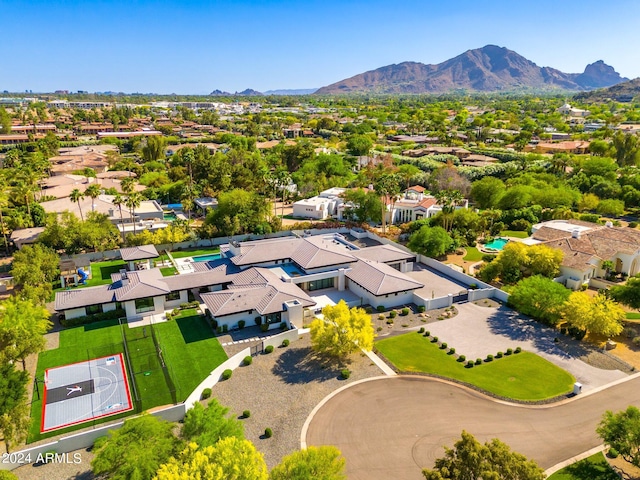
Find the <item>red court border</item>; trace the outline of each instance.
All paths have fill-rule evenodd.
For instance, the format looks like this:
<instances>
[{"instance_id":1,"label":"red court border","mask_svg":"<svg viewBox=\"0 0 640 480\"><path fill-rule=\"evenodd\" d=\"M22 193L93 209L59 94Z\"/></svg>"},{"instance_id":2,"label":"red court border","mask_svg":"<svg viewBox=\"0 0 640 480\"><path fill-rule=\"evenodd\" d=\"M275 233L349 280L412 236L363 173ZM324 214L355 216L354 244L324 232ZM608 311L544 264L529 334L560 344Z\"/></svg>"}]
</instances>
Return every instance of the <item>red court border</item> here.
<instances>
[{"instance_id":1,"label":"red court border","mask_svg":"<svg viewBox=\"0 0 640 480\"><path fill-rule=\"evenodd\" d=\"M47 392L47 388L46 383L43 383L43 394L40 433L46 433L79 424L88 422L96 419L114 415L133 410L134 408L132 403L128 376L125 368L123 354L119 353L120 354L109 355L92 359L72 363L50 368L45 370L45 377L48 377L47 372L52 369L61 368L73 365L114 357L120 357L120 364L125 384L128 406L127 408L112 413L108 413L77 421L64 424L48 429L44 429L45 415Z\"/></svg>"}]
</instances>

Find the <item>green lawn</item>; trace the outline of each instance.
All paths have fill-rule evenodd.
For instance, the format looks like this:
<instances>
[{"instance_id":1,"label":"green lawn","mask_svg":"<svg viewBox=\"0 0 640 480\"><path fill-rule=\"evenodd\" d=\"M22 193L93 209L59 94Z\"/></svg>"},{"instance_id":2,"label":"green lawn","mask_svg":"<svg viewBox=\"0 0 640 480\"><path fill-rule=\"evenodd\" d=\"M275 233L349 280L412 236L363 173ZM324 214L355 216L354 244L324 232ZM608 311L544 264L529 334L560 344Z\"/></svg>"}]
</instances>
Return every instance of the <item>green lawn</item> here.
<instances>
[{"instance_id":1,"label":"green lawn","mask_svg":"<svg viewBox=\"0 0 640 480\"><path fill-rule=\"evenodd\" d=\"M502 230L499 235L503 237L526 238L530 236L528 234L526 231L522 231Z\"/></svg>"},{"instance_id":2,"label":"green lawn","mask_svg":"<svg viewBox=\"0 0 640 480\"><path fill-rule=\"evenodd\" d=\"M464 261L481 261L484 254L481 252L475 247L465 247L466 253L466 254L463 258Z\"/></svg>"},{"instance_id":3,"label":"green lawn","mask_svg":"<svg viewBox=\"0 0 640 480\"><path fill-rule=\"evenodd\" d=\"M600 452L587 458L572 464L558 471L549 477L548 480L619 480L619 476L615 472L609 465L602 452Z\"/></svg>"},{"instance_id":4,"label":"green lawn","mask_svg":"<svg viewBox=\"0 0 640 480\"><path fill-rule=\"evenodd\" d=\"M194 249L190 250L172 251L171 254L174 258L180 258L212 254L219 253L220 250L219 247L207 247L209 248Z\"/></svg>"},{"instance_id":5,"label":"green lawn","mask_svg":"<svg viewBox=\"0 0 640 480\"><path fill-rule=\"evenodd\" d=\"M91 278L87 279L86 285L78 285L78 287L71 287L74 288L80 288L111 284L111 274L119 272L119 270L126 267L126 263L121 260L113 260L115 261L95 262L91 262ZM66 290L61 288L58 280L54 286L54 292Z\"/></svg>"},{"instance_id":6,"label":"green lawn","mask_svg":"<svg viewBox=\"0 0 640 480\"><path fill-rule=\"evenodd\" d=\"M228 358L204 317L197 315L195 310L186 310L176 319L154 326L170 376L166 378L157 358L150 327L124 328L133 372L135 377L135 385L141 398L141 409L145 410L156 406L174 403L170 385L175 385L176 392L175 397L178 402L182 402L207 375ZM120 328L117 319L61 330L59 348L43 352L39 355L36 376L42 380L45 369L124 352ZM31 408L32 422L29 435L29 443L93 424L88 422L79 426L58 430L45 434L39 433L43 403L35 398ZM94 423L99 423L130 415L130 412L98 420Z\"/></svg>"},{"instance_id":7,"label":"green lawn","mask_svg":"<svg viewBox=\"0 0 640 480\"><path fill-rule=\"evenodd\" d=\"M175 275L177 271L175 268L176 267L161 267L160 270L163 276L171 276Z\"/></svg>"},{"instance_id":8,"label":"green lawn","mask_svg":"<svg viewBox=\"0 0 640 480\"><path fill-rule=\"evenodd\" d=\"M533 353L523 352L468 368L456 360L454 355L447 355L446 350L442 350L423 335L413 332L375 342L378 350L401 371L420 372L429 373L466 382L492 393L508 398L527 401L543 400L570 392L575 379L572 375Z\"/></svg>"},{"instance_id":9,"label":"green lawn","mask_svg":"<svg viewBox=\"0 0 640 480\"><path fill-rule=\"evenodd\" d=\"M630 320L636 320L640 319L640 313L636 312L627 312L626 314L626 318Z\"/></svg>"},{"instance_id":10,"label":"green lawn","mask_svg":"<svg viewBox=\"0 0 640 480\"><path fill-rule=\"evenodd\" d=\"M183 401L200 382L208 376L212 370L229 358L216 338L206 319L194 310L183 310L180 316L171 321L155 325L165 360L170 367L178 389L178 400Z\"/></svg>"}]
</instances>

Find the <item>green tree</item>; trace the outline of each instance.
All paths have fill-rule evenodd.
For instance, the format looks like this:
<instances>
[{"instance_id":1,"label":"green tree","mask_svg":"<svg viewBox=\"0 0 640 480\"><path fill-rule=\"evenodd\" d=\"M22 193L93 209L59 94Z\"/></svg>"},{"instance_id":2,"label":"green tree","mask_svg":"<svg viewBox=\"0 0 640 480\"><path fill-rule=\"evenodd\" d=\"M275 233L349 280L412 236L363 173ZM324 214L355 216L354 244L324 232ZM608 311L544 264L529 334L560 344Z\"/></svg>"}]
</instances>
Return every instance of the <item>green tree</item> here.
<instances>
[{"instance_id":1,"label":"green tree","mask_svg":"<svg viewBox=\"0 0 640 480\"><path fill-rule=\"evenodd\" d=\"M80 191L80 190L76 188L77 189L73 189L70 195L70 200L73 202L78 204L79 213L80 213L81 220L84 220L83 214L80 202L84 199L84 193Z\"/></svg>"},{"instance_id":2,"label":"green tree","mask_svg":"<svg viewBox=\"0 0 640 480\"><path fill-rule=\"evenodd\" d=\"M114 480L150 480L154 477L159 467L180 451L182 443L173 435L173 424L148 414L125 421L124 425L119 429L111 431L109 437L97 440L94 446L95 456L91 463L94 475L105 475Z\"/></svg>"},{"instance_id":3,"label":"green tree","mask_svg":"<svg viewBox=\"0 0 640 480\"><path fill-rule=\"evenodd\" d=\"M352 220L356 220L362 222L379 222L381 219L382 203L379 196L375 192L362 189L352 189L344 192L343 197L345 204L344 216Z\"/></svg>"},{"instance_id":4,"label":"green tree","mask_svg":"<svg viewBox=\"0 0 640 480\"><path fill-rule=\"evenodd\" d=\"M441 257L452 250L454 246L454 241L443 227L436 227L422 226L418 231L411 235L408 245L410 249L420 254L433 258Z\"/></svg>"},{"instance_id":5,"label":"green tree","mask_svg":"<svg viewBox=\"0 0 640 480\"><path fill-rule=\"evenodd\" d=\"M95 210L95 199L98 198L101 193L101 189L99 185L94 183L87 187L84 193L85 195L90 197L92 200L92 212L96 211Z\"/></svg>"},{"instance_id":6,"label":"green tree","mask_svg":"<svg viewBox=\"0 0 640 480\"><path fill-rule=\"evenodd\" d=\"M387 210L388 202L393 204L400 191L398 177L393 174L385 174L378 178L374 185L375 192L381 197L381 208L382 224L383 234L386 230Z\"/></svg>"},{"instance_id":7,"label":"green tree","mask_svg":"<svg viewBox=\"0 0 640 480\"><path fill-rule=\"evenodd\" d=\"M624 214L625 208L624 201L615 199L602 199L598 204L596 210L598 214L616 217L620 216Z\"/></svg>"},{"instance_id":8,"label":"green tree","mask_svg":"<svg viewBox=\"0 0 640 480\"><path fill-rule=\"evenodd\" d=\"M562 250L552 248L542 244L540 245L528 246L519 242L509 242L492 262L486 265L479 273L480 278L488 283L499 277L504 284L515 284L526 275L540 275L550 278L556 278L560 272L559 268L563 258Z\"/></svg>"},{"instance_id":9,"label":"green tree","mask_svg":"<svg viewBox=\"0 0 640 480\"><path fill-rule=\"evenodd\" d=\"M597 434L601 437L604 443L615 449L622 455L624 459L636 466L640 468L640 410L634 406L629 406L626 410L615 413L611 411L606 411L596 430Z\"/></svg>"},{"instance_id":10,"label":"green tree","mask_svg":"<svg viewBox=\"0 0 640 480\"><path fill-rule=\"evenodd\" d=\"M609 293L612 298L621 303L634 309L640 309L640 275L636 275L636 276L628 278L626 284L614 286L609 289ZM612 261L611 264L606 266L612 269L613 267ZM603 269L605 266L603 261L603 263Z\"/></svg>"},{"instance_id":11,"label":"green tree","mask_svg":"<svg viewBox=\"0 0 640 480\"><path fill-rule=\"evenodd\" d=\"M238 233L260 233L259 229L264 227L270 212L270 208L268 203L265 198L253 192L239 189L235 189L228 192L221 193L218 199L218 207L208 213L204 223L213 226L224 235L232 235Z\"/></svg>"},{"instance_id":12,"label":"green tree","mask_svg":"<svg viewBox=\"0 0 640 480\"><path fill-rule=\"evenodd\" d=\"M123 218L122 211L122 206L125 205L125 198L120 195L121 194L117 194L113 197L112 202L112 204L117 207L118 207L120 219L120 223L122 230L121 232L122 236L122 241L123 245L124 245L126 241L125 234Z\"/></svg>"},{"instance_id":13,"label":"green tree","mask_svg":"<svg viewBox=\"0 0 640 480\"><path fill-rule=\"evenodd\" d=\"M346 480L346 475L344 471L345 465L345 459L341 456L341 452L335 446L325 446L317 447L311 446L305 449L297 451L284 457L281 462L270 471L269 480Z\"/></svg>"},{"instance_id":14,"label":"green tree","mask_svg":"<svg viewBox=\"0 0 640 480\"><path fill-rule=\"evenodd\" d=\"M528 459L523 455L513 451L505 444L497 439L485 443L484 445L477 441L473 435L463 431L462 438L455 443L453 448L445 448L445 456L435 460L435 469L423 469L423 475L428 480L442 480L446 479L459 480L541 480L545 478L544 471L533 461Z\"/></svg>"},{"instance_id":15,"label":"green tree","mask_svg":"<svg viewBox=\"0 0 640 480\"><path fill-rule=\"evenodd\" d=\"M626 312L614 301L601 294L592 297L584 292L572 292L562 309L563 318L572 326L596 334L603 335L609 337L615 336L621 333L623 329L623 323L626 318Z\"/></svg>"},{"instance_id":16,"label":"green tree","mask_svg":"<svg viewBox=\"0 0 640 480\"><path fill-rule=\"evenodd\" d=\"M612 141L612 145L615 150L615 159L618 165L621 167L633 165L637 165L640 160L640 143L636 134L628 134L620 130L618 130L613 136Z\"/></svg>"},{"instance_id":17,"label":"green tree","mask_svg":"<svg viewBox=\"0 0 640 480\"><path fill-rule=\"evenodd\" d=\"M12 124L11 117L4 107L0 107L0 134L10 134L12 130Z\"/></svg>"},{"instance_id":18,"label":"green tree","mask_svg":"<svg viewBox=\"0 0 640 480\"><path fill-rule=\"evenodd\" d=\"M159 135L155 136L150 136L146 137L146 144L142 148L141 154L144 161L147 162L165 158L165 152L167 141L165 137Z\"/></svg>"},{"instance_id":19,"label":"green tree","mask_svg":"<svg viewBox=\"0 0 640 480\"><path fill-rule=\"evenodd\" d=\"M201 448L195 443L191 442L177 458L172 458L166 463L161 465L155 477L156 480L184 480L189 479L212 480L268 480L268 470L262 455L250 441L233 437L227 437L212 446Z\"/></svg>"},{"instance_id":20,"label":"green tree","mask_svg":"<svg viewBox=\"0 0 640 480\"><path fill-rule=\"evenodd\" d=\"M0 480L19 480L18 477L11 472L10 471L0 470Z\"/></svg>"},{"instance_id":21,"label":"green tree","mask_svg":"<svg viewBox=\"0 0 640 480\"><path fill-rule=\"evenodd\" d=\"M369 351L373 348L373 340L375 335L371 322L371 316L363 309L356 307L349 309L344 299L334 306L325 306L322 311L325 319L315 319L310 326L311 342L313 350L339 358L344 358L356 351L362 349Z\"/></svg>"},{"instance_id":22,"label":"green tree","mask_svg":"<svg viewBox=\"0 0 640 480\"><path fill-rule=\"evenodd\" d=\"M347 146L346 144L347 151L350 155L359 156L364 156L368 154L373 146L373 143L371 139L368 135L362 135L356 134L350 136L347 140Z\"/></svg>"},{"instance_id":23,"label":"green tree","mask_svg":"<svg viewBox=\"0 0 640 480\"><path fill-rule=\"evenodd\" d=\"M578 210L581 212L587 211L591 211L595 210L598 206L600 200L595 194L587 193L582 196L582 197L578 204Z\"/></svg>"},{"instance_id":24,"label":"green tree","mask_svg":"<svg viewBox=\"0 0 640 480\"><path fill-rule=\"evenodd\" d=\"M136 227L135 210L141 205L142 199L141 195L136 192L128 194L128 195L125 201L125 205L129 208L130 213L130 217L133 224L133 234L136 235Z\"/></svg>"},{"instance_id":25,"label":"green tree","mask_svg":"<svg viewBox=\"0 0 640 480\"><path fill-rule=\"evenodd\" d=\"M411 185L410 184L411 180L418 176L422 172L419 168L414 165L408 164L403 164L398 167L398 173L401 178L406 182L406 188L409 189Z\"/></svg>"},{"instance_id":26,"label":"green tree","mask_svg":"<svg viewBox=\"0 0 640 480\"><path fill-rule=\"evenodd\" d=\"M473 183L471 189L471 197L479 208L486 209L495 208L499 203L506 190L504 182L497 178L487 176Z\"/></svg>"},{"instance_id":27,"label":"green tree","mask_svg":"<svg viewBox=\"0 0 640 480\"><path fill-rule=\"evenodd\" d=\"M572 293L562 285L548 278L537 275L519 281L512 289L509 299L509 305L518 311L542 321L550 325L554 325L560 320L564 304Z\"/></svg>"},{"instance_id":28,"label":"green tree","mask_svg":"<svg viewBox=\"0 0 640 480\"><path fill-rule=\"evenodd\" d=\"M37 303L42 305L48 301L52 292L52 282L57 279L59 272L59 256L51 249L43 245L36 244L25 246L20 250L14 254L14 259L11 272L15 283L19 287L18 297L26 299L31 299Z\"/></svg>"},{"instance_id":29,"label":"green tree","mask_svg":"<svg viewBox=\"0 0 640 480\"><path fill-rule=\"evenodd\" d=\"M220 405L216 399L209 400L208 406L204 408L201 403L196 403L186 414L182 431L182 437L189 441L195 442L201 447L205 447L216 444L220 440L227 437L236 437L240 439L244 439L243 426L238 420L228 417L229 409Z\"/></svg>"},{"instance_id":30,"label":"green tree","mask_svg":"<svg viewBox=\"0 0 640 480\"><path fill-rule=\"evenodd\" d=\"M30 300L25 300L12 296L0 304L0 357L11 361L20 360L23 365L23 370L26 370L25 360L27 356L44 350L46 342L44 336L52 326L49 312L43 307Z\"/></svg>"},{"instance_id":31,"label":"green tree","mask_svg":"<svg viewBox=\"0 0 640 480\"><path fill-rule=\"evenodd\" d=\"M4 360L0 362L0 431L8 453L15 444L25 440L30 418L29 411L26 401L27 397L27 391L26 386L30 377L26 371L18 371L12 363Z\"/></svg>"}]
</instances>

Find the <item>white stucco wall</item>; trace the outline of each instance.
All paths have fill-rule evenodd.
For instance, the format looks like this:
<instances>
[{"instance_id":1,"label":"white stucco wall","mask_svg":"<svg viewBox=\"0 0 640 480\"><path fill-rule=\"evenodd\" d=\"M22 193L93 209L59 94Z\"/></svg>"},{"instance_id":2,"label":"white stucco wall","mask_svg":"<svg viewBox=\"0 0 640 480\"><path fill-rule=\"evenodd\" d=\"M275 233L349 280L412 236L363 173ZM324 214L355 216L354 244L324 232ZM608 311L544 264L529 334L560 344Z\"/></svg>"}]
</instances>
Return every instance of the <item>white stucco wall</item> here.
<instances>
[{"instance_id":1,"label":"white stucco wall","mask_svg":"<svg viewBox=\"0 0 640 480\"><path fill-rule=\"evenodd\" d=\"M169 309L178 308L181 304L189 302L188 301L188 291L186 290L181 290L180 293L180 298L176 300L168 301L165 298L164 303L164 309L168 310Z\"/></svg>"},{"instance_id":2,"label":"white stucco wall","mask_svg":"<svg viewBox=\"0 0 640 480\"><path fill-rule=\"evenodd\" d=\"M79 317L86 316L86 311L85 307L79 307L81 308L76 308L63 311L66 319L71 319Z\"/></svg>"}]
</instances>

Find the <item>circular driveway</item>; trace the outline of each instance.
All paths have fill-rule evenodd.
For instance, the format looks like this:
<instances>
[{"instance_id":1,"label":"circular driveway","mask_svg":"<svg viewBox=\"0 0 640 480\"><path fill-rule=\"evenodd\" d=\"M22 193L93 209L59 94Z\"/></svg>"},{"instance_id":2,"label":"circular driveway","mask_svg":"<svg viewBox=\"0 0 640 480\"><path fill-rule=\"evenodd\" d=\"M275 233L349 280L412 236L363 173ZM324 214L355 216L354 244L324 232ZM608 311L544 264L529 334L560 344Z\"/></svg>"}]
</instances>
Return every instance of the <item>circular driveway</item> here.
<instances>
[{"instance_id":1,"label":"circular driveway","mask_svg":"<svg viewBox=\"0 0 640 480\"><path fill-rule=\"evenodd\" d=\"M465 429L483 442L492 438L499 438L514 450L534 459L545 469L601 444L595 430L605 410L621 410L632 404L640 407L640 376L606 389L555 405L537 406L521 406L496 401L477 392L449 383L425 377L413 376L400 376L378 379L356 384L340 392L320 407L311 421L306 436L307 445L334 445L341 450L347 462L347 475L350 480L378 479L417 480L422 479L421 468L432 467L435 459L442 456L444 445L451 447Z\"/></svg>"}]
</instances>

